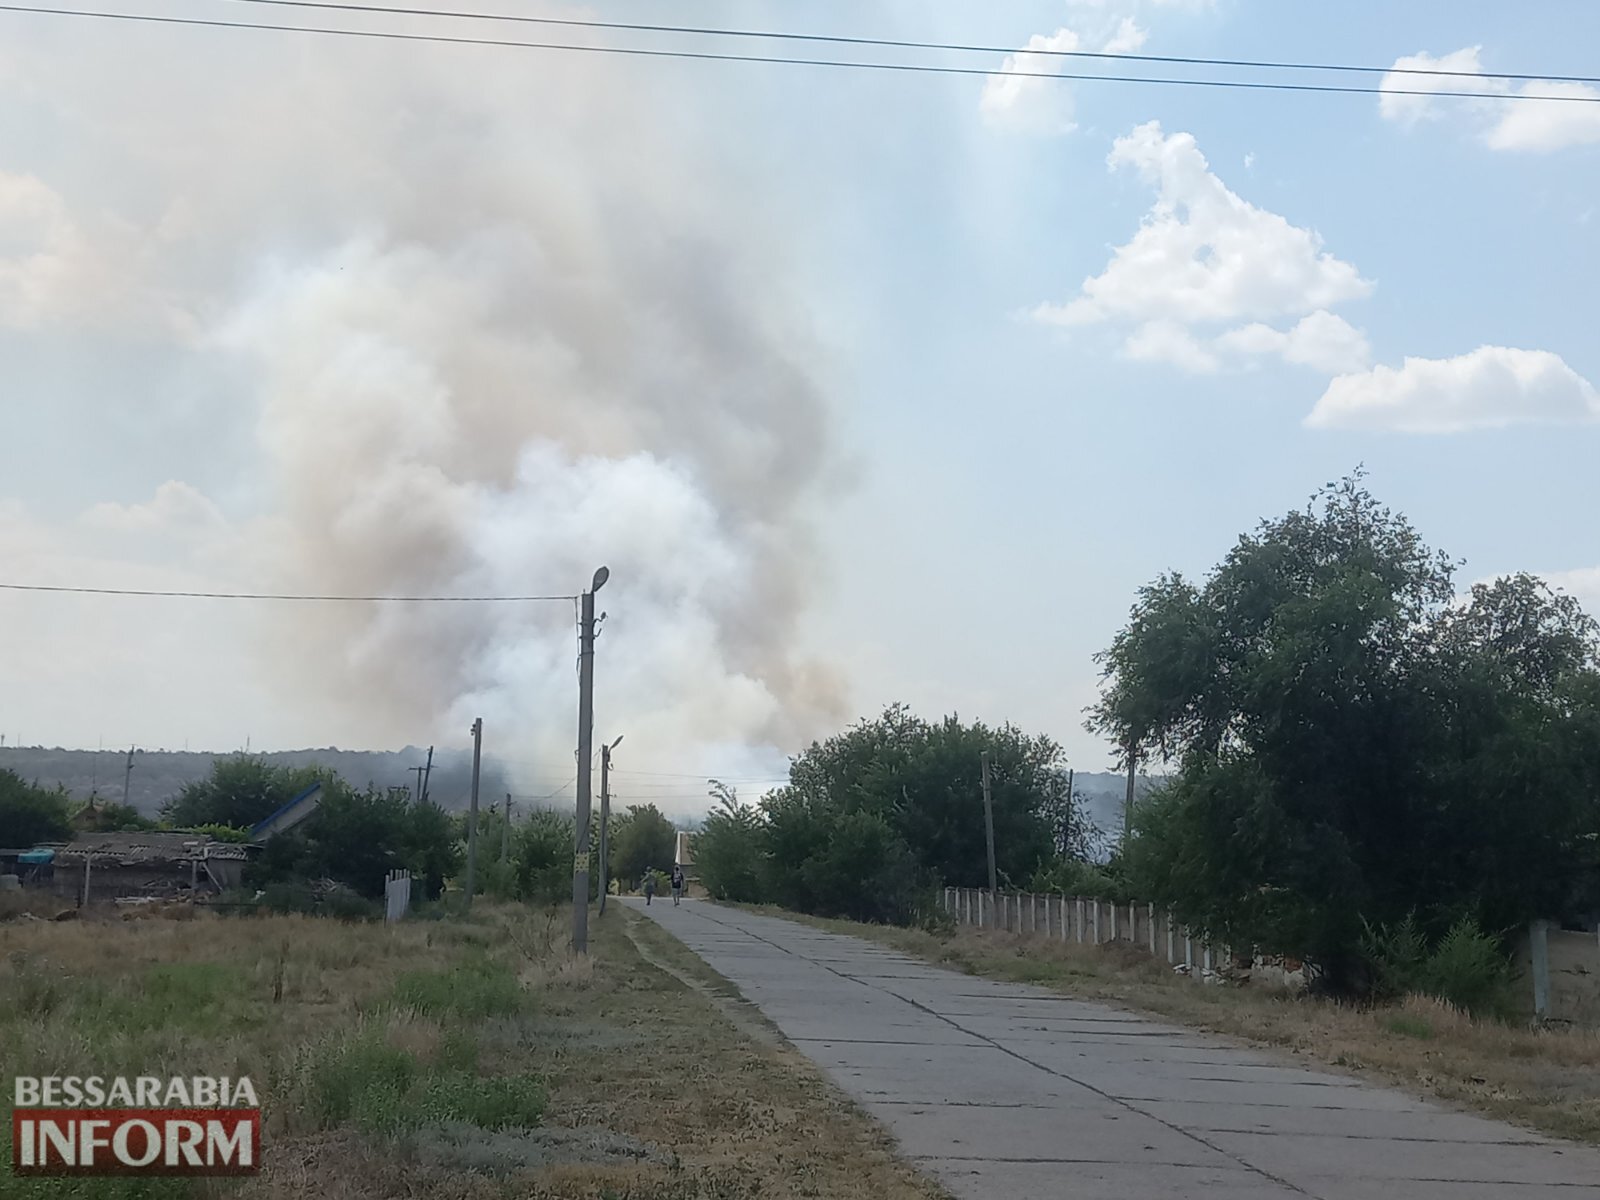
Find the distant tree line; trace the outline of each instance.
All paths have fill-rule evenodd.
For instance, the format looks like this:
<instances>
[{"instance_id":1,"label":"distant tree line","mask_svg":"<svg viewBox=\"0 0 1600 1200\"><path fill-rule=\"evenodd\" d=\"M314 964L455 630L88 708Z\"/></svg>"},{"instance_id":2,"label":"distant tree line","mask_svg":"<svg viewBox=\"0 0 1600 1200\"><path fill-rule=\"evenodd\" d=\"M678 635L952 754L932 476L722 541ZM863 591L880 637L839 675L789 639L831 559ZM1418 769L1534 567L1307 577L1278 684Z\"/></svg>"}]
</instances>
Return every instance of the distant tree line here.
<instances>
[{"instance_id":1,"label":"distant tree line","mask_svg":"<svg viewBox=\"0 0 1600 1200\"><path fill-rule=\"evenodd\" d=\"M1113 868L1126 888L1230 945L1254 945L1316 961L1336 988L1364 988L1386 971L1377 947L1406 943L1410 959L1426 954L1453 930L1476 929L1507 943L1533 919L1600 912L1600 645L1596 624L1574 600L1526 574L1475 585L1458 599L1452 561L1428 548L1404 517L1375 502L1358 474L1322 488L1308 505L1247 533L1202 583L1167 574L1141 590L1129 622L1102 657L1106 687L1089 723L1132 757L1170 765L1169 782L1136 809L1131 837Z\"/></svg>"},{"instance_id":2,"label":"distant tree line","mask_svg":"<svg viewBox=\"0 0 1600 1200\"><path fill-rule=\"evenodd\" d=\"M1066 863L1083 864L1095 836L1069 786L1063 750L1047 737L1025 735L1011 724L995 728L950 717L929 723L899 704L803 751L792 761L788 783L752 805L741 804L734 789L712 780L713 809L695 838L695 865L700 881L716 899L778 904L799 911L881 922L908 923L931 917L938 886L988 886L988 872L981 775L982 753L990 753L997 869L1002 886L1020 886Z\"/></svg>"}]
</instances>

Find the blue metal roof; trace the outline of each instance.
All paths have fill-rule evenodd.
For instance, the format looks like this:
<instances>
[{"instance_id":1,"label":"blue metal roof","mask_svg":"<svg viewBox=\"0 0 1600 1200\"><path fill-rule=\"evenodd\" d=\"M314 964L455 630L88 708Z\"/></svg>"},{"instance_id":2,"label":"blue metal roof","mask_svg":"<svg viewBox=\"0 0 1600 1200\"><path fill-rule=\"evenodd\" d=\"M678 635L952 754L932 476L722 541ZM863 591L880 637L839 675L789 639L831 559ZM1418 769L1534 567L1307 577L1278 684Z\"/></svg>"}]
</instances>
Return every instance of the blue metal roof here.
<instances>
[{"instance_id":1,"label":"blue metal roof","mask_svg":"<svg viewBox=\"0 0 1600 1200\"><path fill-rule=\"evenodd\" d=\"M253 839L262 830L269 827L281 816L289 811L296 805L322 788L323 784L319 781L295 796L291 800L251 827L250 834Z\"/></svg>"}]
</instances>

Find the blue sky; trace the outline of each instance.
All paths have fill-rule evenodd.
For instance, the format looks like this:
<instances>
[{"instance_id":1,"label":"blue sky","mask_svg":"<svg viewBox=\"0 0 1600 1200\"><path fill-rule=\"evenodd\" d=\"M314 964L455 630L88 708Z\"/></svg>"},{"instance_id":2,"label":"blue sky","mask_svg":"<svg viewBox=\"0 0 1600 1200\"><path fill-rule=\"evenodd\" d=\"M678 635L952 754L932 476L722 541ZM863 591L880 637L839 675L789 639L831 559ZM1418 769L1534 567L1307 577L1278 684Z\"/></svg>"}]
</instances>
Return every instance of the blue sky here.
<instances>
[{"instance_id":1,"label":"blue sky","mask_svg":"<svg viewBox=\"0 0 1600 1200\"><path fill-rule=\"evenodd\" d=\"M0 540L19 582L335 591L576 590L598 557L614 569L609 722L627 728L641 768L764 777L805 739L894 700L1052 733L1086 770L1109 758L1080 725L1094 666L1142 583L1168 568L1202 574L1242 531L1363 462L1374 491L1465 564L1462 579L1533 569L1600 605L1594 280L1600 276L1600 106L1339 96L662 62L77 23L7 14L0 53L0 397ZM315 615L11 596L0 728L29 741L290 745L454 742L480 711L558 773L570 754L570 626L557 610L472 621L358 611ZM1583 75L1600 11L1573 0L1536 23L1501 3L1307 4L1141 0L932 6L837 3L674 6L671 20L869 36L1388 65L1420 54L1468 69ZM594 3L605 19L663 19L659 4ZM235 16L201 0L143 10Z\"/></svg>"}]
</instances>

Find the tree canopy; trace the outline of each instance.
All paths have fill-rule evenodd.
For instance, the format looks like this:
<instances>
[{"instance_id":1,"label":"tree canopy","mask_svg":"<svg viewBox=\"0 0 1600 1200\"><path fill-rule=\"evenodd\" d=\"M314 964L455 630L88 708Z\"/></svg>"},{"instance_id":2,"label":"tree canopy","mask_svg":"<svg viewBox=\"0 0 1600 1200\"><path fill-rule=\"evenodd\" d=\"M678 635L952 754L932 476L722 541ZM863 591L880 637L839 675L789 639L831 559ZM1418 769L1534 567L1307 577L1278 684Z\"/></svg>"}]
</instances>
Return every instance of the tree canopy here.
<instances>
[{"instance_id":1,"label":"tree canopy","mask_svg":"<svg viewBox=\"0 0 1600 1200\"><path fill-rule=\"evenodd\" d=\"M611 874L626 886L635 886L648 870L666 871L671 867L676 851L676 827L654 804L628 806L625 812L613 818L608 844Z\"/></svg>"},{"instance_id":2,"label":"tree canopy","mask_svg":"<svg viewBox=\"0 0 1600 1200\"><path fill-rule=\"evenodd\" d=\"M1600 700L1596 627L1573 600L1526 574L1476 586L1458 603L1452 561L1428 548L1404 517L1376 503L1357 474L1322 488L1307 506L1246 534L1201 585L1170 574L1141 590L1129 622L1101 658L1107 685L1088 725L1138 756L1176 764L1170 784L1139 809L1125 855L1130 878L1145 896L1237 944L1256 944L1317 959L1337 973L1349 964L1364 922L1393 922L1413 912L1435 932L1467 915L1498 931L1594 901L1600 809Z\"/></svg>"},{"instance_id":3,"label":"tree canopy","mask_svg":"<svg viewBox=\"0 0 1600 1200\"><path fill-rule=\"evenodd\" d=\"M212 824L248 829L318 782L332 786L340 781L333 771L316 766L294 767L275 765L260 757L239 755L216 759L207 778L185 784L178 793L162 806L162 816L169 825L184 827Z\"/></svg>"},{"instance_id":4,"label":"tree canopy","mask_svg":"<svg viewBox=\"0 0 1600 1200\"><path fill-rule=\"evenodd\" d=\"M904 705L891 705L881 714L807 748L792 761L788 783L765 796L757 809L741 806L732 790L712 781L717 804L695 841L696 868L711 894L736 899L761 899L805 911L883 921L913 920L937 884L986 887L988 879L981 774L982 753L990 752L997 866L1003 883L1019 886L1062 857L1081 857L1090 832L1069 792L1064 755L1051 739L1025 735L1011 724L995 728L950 717L933 723L914 716Z\"/></svg>"},{"instance_id":5,"label":"tree canopy","mask_svg":"<svg viewBox=\"0 0 1600 1200\"><path fill-rule=\"evenodd\" d=\"M0 769L0 847L11 849L27 849L41 842L69 840L72 832L69 799L63 789L50 790L29 783L13 771Z\"/></svg>"}]
</instances>

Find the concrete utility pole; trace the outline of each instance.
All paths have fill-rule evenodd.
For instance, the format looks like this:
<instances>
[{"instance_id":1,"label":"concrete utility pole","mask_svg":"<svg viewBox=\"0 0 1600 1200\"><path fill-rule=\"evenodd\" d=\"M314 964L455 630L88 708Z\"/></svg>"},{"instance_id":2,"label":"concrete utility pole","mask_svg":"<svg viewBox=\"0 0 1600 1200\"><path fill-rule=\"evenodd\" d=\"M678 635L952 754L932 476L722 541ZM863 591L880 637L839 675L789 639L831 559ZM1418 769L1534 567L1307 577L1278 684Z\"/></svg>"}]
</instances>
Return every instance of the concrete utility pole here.
<instances>
[{"instance_id":1,"label":"concrete utility pole","mask_svg":"<svg viewBox=\"0 0 1600 1200\"><path fill-rule=\"evenodd\" d=\"M429 746L425 767L421 780L420 800L427 801L429 794L429 785L431 781L431 766L434 750L433 746Z\"/></svg>"},{"instance_id":2,"label":"concrete utility pole","mask_svg":"<svg viewBox=\"0 0 1600 1200\"><path fill-rule=\"evenodd\" d=\"M609 570L604 565L595 572L590 589L582 594L580 613L579 696L577 768L577 798L572 898L573 902L573 949L579 953L587 953L590 827L592 813L591 778L593 707L593 666L595 631L594 595L602 588L609 577Z\"/></svg>"},{"instance_id":3,"label":"concrete utility pole","mask_svg":"<svg viewBox=\"0 0 1600 1200\"><path fill-rule=\"evenodd\" d=\"M473 740L473 753L468 830L468 843L465 888L465 909L469 912L475 892L476 880L477 834L482 731L483 723L481 717L475 719L471 729Z\"/></svg>"},{"instance_id":4,"label":"concrete utility pole","mask_svg":"<svg viewBox=\"0 0 1600 1200\"><path fill-rule=\"evenodd\" d=\"M127 757L125 771L123 805L127 806L129 802L129 795L131 779L131 773L134 767L134 747L130 746Z\"/></svg>"},{"instance_id":5,"label":"concrete utility pole","mask_svg":"<svg viewBox=\"0 0 1600 1200\"><path fill-rule=\"evenodd\" d=\"M988 751L983 751L981 755L983 798L984 802L990 898L992 903L997 893L997 877L991 784L990 755Z\"/></svg>"},{"instance_id":6,"label":"concrete utility pole","mask_svg":"<svg viewBox=\"0 0 1600 1200\"><path fill-rule=\"evenodd\" d=\"M507 793L502 828L502 833L500 859L502 863L508 861L509 845L509 832L512 808L512 794Z\"/></svg>"},{"instance_id":7,"label":"concrete utility pole","mask_svg":"<svg viewBox=\"0 0 1600 1200\"><path fill-rule=\"evenodd\" d=\"M419 801L422 795L423 787L423 777L424 767L421 765L408 769L416 773L417 779L413 795L413 799Z\"/></svg>"},{"instance_id":8,"label":"concrete utility pole","mask_svg":"<svg viewBox=\"0 0 1600 1200\"><path fill-rule=\"evenodd\" d=\"M608 830L610 804L609 781L610 759L611 752L624 739L619 735L613 742L602 747L601 756L601 812L599 832L599 854L600 884L599 911L601 915L605 914L609 887L609 863Z\"/></svg>"}]
</instances>

